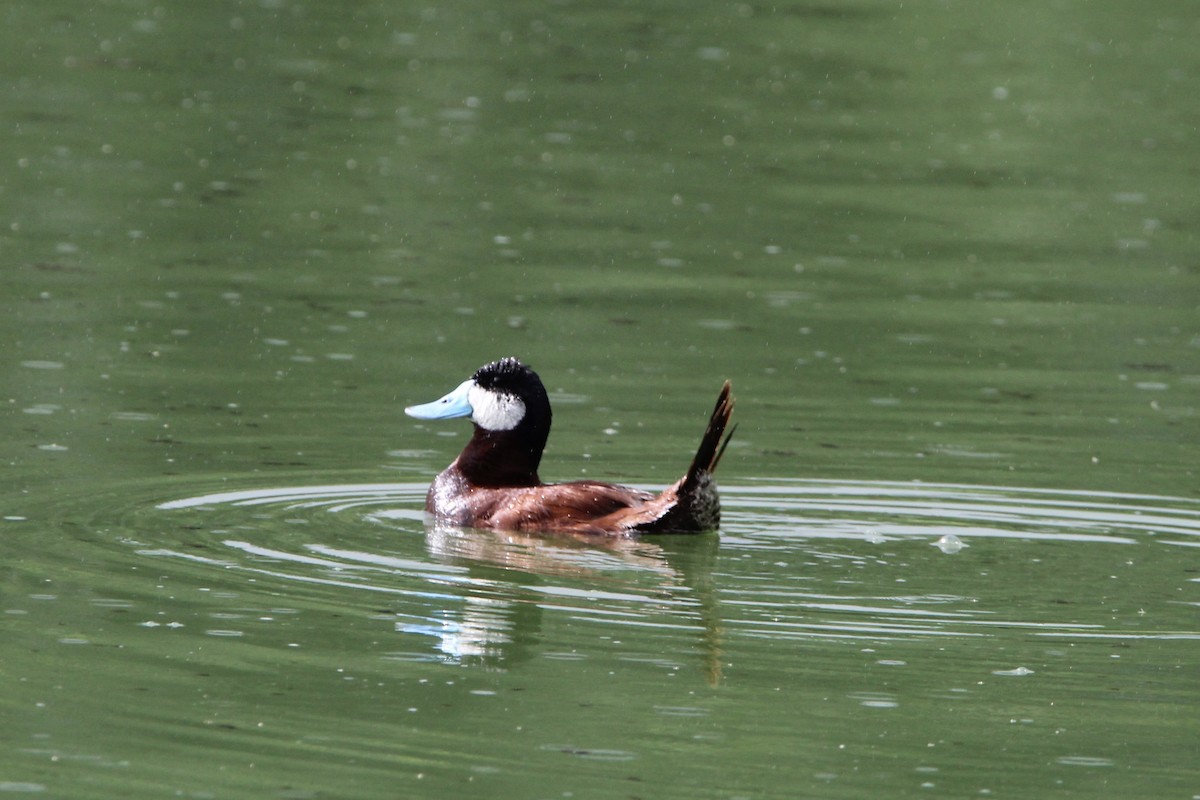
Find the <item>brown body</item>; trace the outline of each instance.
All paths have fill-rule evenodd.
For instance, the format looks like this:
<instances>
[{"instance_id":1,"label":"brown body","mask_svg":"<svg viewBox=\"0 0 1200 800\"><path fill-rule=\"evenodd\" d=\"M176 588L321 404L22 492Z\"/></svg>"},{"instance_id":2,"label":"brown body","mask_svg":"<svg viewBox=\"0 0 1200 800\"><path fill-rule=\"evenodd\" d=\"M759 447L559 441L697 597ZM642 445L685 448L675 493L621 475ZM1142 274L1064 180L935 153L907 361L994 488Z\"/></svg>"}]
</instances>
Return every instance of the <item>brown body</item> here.
<instances>
[{"instance_id":1,"label":"brown body","mask_svg":"<svg viewBox=\"0 0 1200 800\"><path fill-rule=\"evenodd\" d=\"M548 406L544 425L532 432L523 424L512 430L490 431L476 425L474 435L457 459L437 476L427 495L426 510L439 522L456 526L516 530L534 530L605 535L631 535L656 532L692 532L715 529L719 522L719 499L712 475L729 440L725 433L733 408L730 383L725 382L697 452L686 474L663 492L655 494L623 486L595 481L542 484L536 470L549 430Z\"/></svg>"}]
</instances>

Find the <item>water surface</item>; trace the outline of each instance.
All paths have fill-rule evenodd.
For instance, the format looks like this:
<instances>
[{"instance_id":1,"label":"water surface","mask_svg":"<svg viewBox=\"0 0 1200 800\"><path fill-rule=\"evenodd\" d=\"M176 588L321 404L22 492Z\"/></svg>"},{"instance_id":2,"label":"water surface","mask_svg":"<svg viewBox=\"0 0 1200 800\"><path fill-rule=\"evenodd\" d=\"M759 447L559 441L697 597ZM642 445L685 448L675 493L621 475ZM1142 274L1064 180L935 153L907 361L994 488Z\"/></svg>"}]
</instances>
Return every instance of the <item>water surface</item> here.
<instances>
[{"instance_id":1,"label":"water surface","mask_svg":"<svg viewBox=\"0 0 1200 800\"><path fill-rule=\"evenodd\" d=\"M62 797L563 797L1194 796L1197 635L1200 336L1195 232L1197 20L1177 3L836 4L546 5L253 2L76 4L10 3L0 14L0 285L3 289L0 526L2 585L0 791ZM726 518L720 535L605 543L425 527L420 497L465 439L464 425L414 423L400 409L442 395L484 362L510 353L530 361L545 379L557 414L542 476L667 485L684 469L722 379L734 381L740 429L721 467Z\"/></svg>"}]
</instances>

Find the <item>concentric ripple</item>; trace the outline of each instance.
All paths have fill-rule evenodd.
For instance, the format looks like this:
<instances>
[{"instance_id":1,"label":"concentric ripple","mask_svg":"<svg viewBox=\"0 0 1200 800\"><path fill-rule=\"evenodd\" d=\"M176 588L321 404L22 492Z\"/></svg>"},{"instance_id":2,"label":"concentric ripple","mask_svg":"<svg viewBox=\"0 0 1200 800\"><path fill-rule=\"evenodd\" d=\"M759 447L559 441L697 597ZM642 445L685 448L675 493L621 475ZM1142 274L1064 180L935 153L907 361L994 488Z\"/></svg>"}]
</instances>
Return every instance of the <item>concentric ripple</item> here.
<instances>
[{"instance_id":1,"label":"concentric ripple","mask_svg":"<svg viewBox=\"0 0 1200 800\"><path fill-rule=\"evenodd\" d=\"M756 538L754 529L764 523L792 530L798 521L808 526L800 534L807 538L870 538L877 541L908 537L1011 538L1132 544L1147 536L1159 537L1161 544L1200 547L1200 501L1151 495L1033 489L1015 489L961 485L884 482L840 483L821 481L797 481L783 484L739 487L724 500L729 507L752 512L754 524L747 532Z\"/></svg>"},{"instance_id":2,"label":"concentric ripple","mask_svg":"<svg viewBox=\"0 0 1200 800\"><path fill-rule=\"evenodd\" d=\"M780 639L935 640L1021 635L1058 639L1196 639L1197 577L1183 564L1200 544L1200 502L1148 495L892 482L764 481L723 488L725 515L721 535L604 541L426 526L422 509L424 484L352 484L229 491L161 502L155 510L168 518L187 517L185 529L200 531L218 555L158 544L139 548L140 555L247 572L293 586L387 595L396 605L396 631L418 637L396 658L491 658L512 650L553 616L613 632L649 627L662 636L700 636L716 673L720 642L739 637ZM1168 589L1147 598L1143 588L1166 581Z\"/></svg>"}]
</instances>

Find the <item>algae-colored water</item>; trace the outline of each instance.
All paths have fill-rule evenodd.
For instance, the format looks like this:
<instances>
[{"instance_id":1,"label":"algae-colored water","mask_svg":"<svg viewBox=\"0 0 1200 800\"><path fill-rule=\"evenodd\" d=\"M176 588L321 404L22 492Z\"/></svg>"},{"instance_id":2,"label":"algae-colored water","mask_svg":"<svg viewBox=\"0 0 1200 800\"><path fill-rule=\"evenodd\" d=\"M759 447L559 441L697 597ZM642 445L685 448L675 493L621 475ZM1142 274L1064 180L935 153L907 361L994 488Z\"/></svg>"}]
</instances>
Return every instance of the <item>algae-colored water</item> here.
<instances>
[{"instance_id":1,"label":"algae-colored water","mask_svg":"<svg viewBox=\"0 0 1200 800\"><path fill-rule=\"evenodd\" d=\"M1186 4L1109 2L730 4L143 2L80 4L13 2L0 11L0 339L5 382L0 495L0 791L59 797L367 798L1192 797L1200 792L1195 715L1200 638L1200 272L1196 237L1200 21ZM725 510L722 534L600 544L425 527L423 489L467 438L466 423L416 423L400 410L448 391L486 360L518 354L542 373L556 411L542 477L666 485L685 467L722 379L734 381L740 427L720 470Z\"/></svg>"}]
</instances>

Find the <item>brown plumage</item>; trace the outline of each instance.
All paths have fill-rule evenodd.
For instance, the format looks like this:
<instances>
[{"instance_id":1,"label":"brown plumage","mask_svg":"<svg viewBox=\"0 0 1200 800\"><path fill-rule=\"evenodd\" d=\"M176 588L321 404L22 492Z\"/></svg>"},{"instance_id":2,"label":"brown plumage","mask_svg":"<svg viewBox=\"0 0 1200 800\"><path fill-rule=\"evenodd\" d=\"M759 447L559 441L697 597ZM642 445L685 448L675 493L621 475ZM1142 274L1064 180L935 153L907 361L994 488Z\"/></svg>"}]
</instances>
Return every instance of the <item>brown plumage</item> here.
<instances>
[{"instance_id":1,"label":"brown plumage","mask_svg":"<svg viewBox=\"0 0 1200 800\"><path fill-rule=\"evenodd\" d=\"M550 428L551 413L548 398L537 374L515 359L503 359L480 368L471 379L439 401L406 409L411 416L428 419L470 415L475 424L473 436L459 456L435 479L427 495L426 508L436 521L459 526L513 530L534 530L603 535L630 535L665 532L693 532L715 529L720 521L719 500L713 475L733 431L726 432L733 408L730 382L725 382L692 463L681 479L659 494L592 480L545 485L536 473Z\"/></svg>"}]
</instances>

